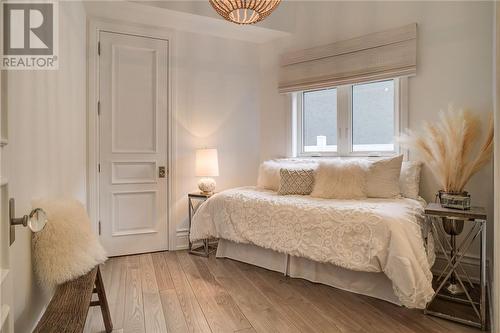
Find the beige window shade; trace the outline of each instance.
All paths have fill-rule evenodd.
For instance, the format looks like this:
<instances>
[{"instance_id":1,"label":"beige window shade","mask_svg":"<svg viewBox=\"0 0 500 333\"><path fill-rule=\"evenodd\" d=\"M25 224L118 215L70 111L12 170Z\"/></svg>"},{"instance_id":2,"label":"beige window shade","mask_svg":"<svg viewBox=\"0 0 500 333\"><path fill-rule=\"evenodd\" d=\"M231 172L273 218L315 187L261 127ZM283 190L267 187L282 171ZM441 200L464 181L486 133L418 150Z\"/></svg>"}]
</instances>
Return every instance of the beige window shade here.
<instances>
[{"instance_id":1,"label":"beige window shade","mask_svg":"<svg viewBox=\"0 0 500 333\"><path fill-rule=\"evenodd\" d=\"M412 75L416 75L416 54L417 24L412 24L381 32L374 33L360 37L308 49L292 52L282 55L279 79L279 91L283 93L336 86Z\"/></svg>"}]
</instances>

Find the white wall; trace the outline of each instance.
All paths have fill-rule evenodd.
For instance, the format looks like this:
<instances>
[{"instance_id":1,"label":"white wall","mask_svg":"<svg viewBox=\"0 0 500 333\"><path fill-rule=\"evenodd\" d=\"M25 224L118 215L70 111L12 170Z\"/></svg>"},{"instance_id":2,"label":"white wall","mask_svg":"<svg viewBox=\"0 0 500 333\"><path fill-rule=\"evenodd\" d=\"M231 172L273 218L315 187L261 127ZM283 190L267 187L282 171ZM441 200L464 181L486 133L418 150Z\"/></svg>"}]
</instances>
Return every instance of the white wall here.
<instances>
[{"instance_id":1,"label":"white wall","mask_svg":"<svg viewBox=\"0 0 500 333\"><path fill-rule=\"evenodd\" d=\"M259 50L255 44L191 33L177 32L174 47L174 114L175 118L174 129L175 140L174 169L176 187L173 196L173 209L179 237L177 248L187 247L187 192L197 191L197 179L194 173L195 149L206 147L217 147L219 155L219 172L220 176L216 178L218 190L239 186L255 184L259 160L260 141L259 122Z\"/></svg>"},{"instance_id":2,"label":"white wall","mask_svg":"<svg viewBox=\"0 0 500 333\"><path fill-rule=\"evenodd\" d=\"M328 2L300 1L279 9L288 12L288 17L295 20L294 32L292 36L277 43L268 43L261 46L262 75L261 140L261 160L286 155L287 150L286 119L288 111L286 104L286 96L277 94L277 56L286 50L292 50L316 46L408 24L414 22L418 22L418 63L417 76L409 79L409 128L418 129L424 120L432 121L437 119L437 111L447 108L448 103L452 102L456 105L470 108L480 113L486 121L487 113L492 111L492 19L493 3L489 2ZM473 178L466 189L471 193L474 205L486 206L492 223L493 211L493 187L492 168L490 164ZM429 170L424 169L421 187L421 193L426 200L431 201L438 188ZM478 255L477 247L470 254ZM280 22L274 22L278 27Z\"/></svg>"},{"instance_id":3,"label":"white wall","mask_svg":"<svg viewBox=\"0 0 500 333\"><path fill-rule=\"evenodd\" d=\"M31 200L37 197L73 196L85 203L86 150L85 145L85 98L86 94L85 13L81 2L61 2L59 9L60 14L59 47L59 71L9 71L8 80L9 144L6 148L5 161L6 172L9 182L10 196L16 199L16 209L18 215L29 213ZM15 243L11 246L11 259L14 287L14 298L15 332L30 332L38 319L50 296L43 293L38 287L32 272L31 257L31 233L27 228L17 227Z\"/></svg>"}]
</instances>

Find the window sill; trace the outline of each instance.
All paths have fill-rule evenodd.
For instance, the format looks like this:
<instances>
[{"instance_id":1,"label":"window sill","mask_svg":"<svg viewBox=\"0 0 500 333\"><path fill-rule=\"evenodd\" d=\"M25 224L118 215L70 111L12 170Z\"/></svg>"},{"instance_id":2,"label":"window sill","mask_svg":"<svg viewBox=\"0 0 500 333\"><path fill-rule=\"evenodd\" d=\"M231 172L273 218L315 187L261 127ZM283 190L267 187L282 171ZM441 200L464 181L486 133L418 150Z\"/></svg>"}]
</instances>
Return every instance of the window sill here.
<instances>
[{"instance_id":1,"label":"window sill","mask_svg":"<svg viewBox=\"0 0 500 333\"><path fill-rule=\"evenodd\" d=\"M401 153L397 152L394 151L390 152L353 152L346 154L341 154L330 152L329 153L323 152L322 153L318 152L315 153L311 152L301 153L297 154L296 158L333 158L331 157L340 158L359 158L363 157L367 158L388 157L395 156Z\"/></svg>"}]
</instances>

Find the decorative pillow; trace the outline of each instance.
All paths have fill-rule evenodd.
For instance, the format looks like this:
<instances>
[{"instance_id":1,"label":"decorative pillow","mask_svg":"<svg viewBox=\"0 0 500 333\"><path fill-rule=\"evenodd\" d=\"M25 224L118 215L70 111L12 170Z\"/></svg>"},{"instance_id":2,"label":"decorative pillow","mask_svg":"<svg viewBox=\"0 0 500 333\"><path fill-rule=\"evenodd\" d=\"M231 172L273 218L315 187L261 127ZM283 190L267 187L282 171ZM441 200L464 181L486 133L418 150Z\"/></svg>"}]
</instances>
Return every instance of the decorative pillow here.
<instances>
[{"instance_id":1,"label":"decorative pillow","mask_svg":"<svg viewBox=\"0 0 500 333\"><path fill-rule=\"evenodd\" d=\"M280 168L295 169L313 169L317 164L316 162L299 160L290 160L284 159L282 160L271 160L265 161L260 165L257 183L257 187L274 191L278 191L280 184Z\"/></svg>"},{"instance_id":2,"label":"decorative pillow","mask_svg":"<svg viewBox=\"0 0 500 333\"><path fill-rule=\"evenodd\" d=\"M357 160L352 161L334 160L332 161L324 161L320 162L316 172L315 183L311 196L315 197L337 199L357 199L366 198L366 175L368 166L368 162Z\"/></svg>"},{"instance_id":3,"label":"decorative pillow","mask_svg":"<svg viewBox=\"0 0 500 333\"><path fill-rule=\"evenodd\" d=\"M412 199L418 199L419 195L420 177L421 170L422 164L419 162L410 161L406 161L402 163L402 167L399 181L401 194L404 197Z\"/></svg>"},{"instance_id":4,"label":"decorative pillow","mask_svg":"<svg viewBox=\"0 0 500 333\"><path fill-rule=\"evenodd\" d=\"M270 190L277 191L279 187L279 175L280 165L276 162L271 160L269 161L265 161L260 165L259 170L257 182L257 187Z\"/></svg>"},{"instance_id":5,"label":"decorative pillow","mask_svg":"<svg viewBox=\"0 0 500 333\"><path fill-rule=\"evenodd\" d=\"M278 191L278 195L308 195L312 192L314 183L314 169L292 169L280 168L280 183Z\"/></svg>"},{"instance_id":6,"label":"decorative pillow","mask_svg":"<svg viewBox=\"0 0 500 333\"><path fill-rule=\"evenodd\" d=\"M371 163L367 174L366 193L368 197L377 198L393 198L400 195L400 186L399 184L403 155L398 155L398 156L390 158L378 160Z\"/></svg>"}]
</instances>

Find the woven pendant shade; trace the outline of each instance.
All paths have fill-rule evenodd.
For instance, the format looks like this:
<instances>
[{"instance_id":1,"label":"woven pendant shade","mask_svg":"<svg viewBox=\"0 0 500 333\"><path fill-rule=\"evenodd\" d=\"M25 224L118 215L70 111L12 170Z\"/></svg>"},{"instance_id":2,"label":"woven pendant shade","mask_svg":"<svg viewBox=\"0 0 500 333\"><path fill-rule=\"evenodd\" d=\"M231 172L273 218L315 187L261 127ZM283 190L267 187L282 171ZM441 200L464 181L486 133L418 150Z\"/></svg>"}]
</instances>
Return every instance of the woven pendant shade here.
<instances>
[{"instance_id":1,"label":"woven pendant shade","mask_svg":"<svg viewBox=\"0 0 500 333\"><path fill-rule=\"evenodd\" d=\"M225 19L231 22L239 24L252 24L261 21L271 14L274 9L278 6L281 0L209 0L210 3L215 10Z\"/></svg>"}]
</instances>

